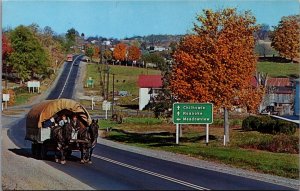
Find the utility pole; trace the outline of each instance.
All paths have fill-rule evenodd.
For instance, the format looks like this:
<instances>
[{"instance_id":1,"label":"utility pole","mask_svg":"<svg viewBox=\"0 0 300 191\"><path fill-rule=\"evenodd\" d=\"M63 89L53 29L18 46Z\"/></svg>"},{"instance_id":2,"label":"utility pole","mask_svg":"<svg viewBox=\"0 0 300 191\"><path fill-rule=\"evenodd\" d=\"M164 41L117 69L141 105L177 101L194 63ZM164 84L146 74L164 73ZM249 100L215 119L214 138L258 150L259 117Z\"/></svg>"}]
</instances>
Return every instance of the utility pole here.
<instances>
[{"instance_id":1,"label":"utility pole","mask_svg":"<svg viewBox=\"0 0 300 191\"><path fill-rule=\"evenodd\" d=\"M8 68L7 70L8 66L7 61L5 61L5 68L6 72L5 79L5 88L7 91L8 87Z\"/></svg>"},{"instance_id":2,"label":"utility pole","mask_svg":"<svg viewBox=\"0 0 300 191\"><path fill-rule=\"evenodd\" d=\"M112 106L111 104L112 112L112 117L114 113L114 82L115 74L111 74L113 75L112 82L113 80L112 85Z\"/></svg>"},{"instance_id":3,"label":"utility pole","mask_svg":"<svg viewBox=\"0 0 300 191\"><path fill-rule=\"evenodd\" d=\"M109 70L107 66L107 81L106 86L107 84L106 91L107 101L109 98Z\"/></svg>"},{"instance_id":4,"label":"utility pole","mask_svg":"<svg viewBox=\"0 0 300 191\"><path fill-rule=\"evenodd\" d=\"M2 57L2 52L0 55L0 76L2 80L2 68L3 64L2 62L3 58ZM0 115L0 121L2 121L2 111L3 107L1 103L0 108L1 106L0 110L1 114ZM2 38L0 38L0 45L1 43L0 52L4 51L2 49ZM1 96L3 92L2 91L2 83L0 83L0 94ZM0 26L2 26L2 16L3 14L0 14ZM2 13L2 1L0 1L0 12ZM2 27L0 27L0 34L2 34ZM2 141L0 141L0 148L2 148ZM0 181L0 186L2 189L2 181ZM2 123L0 123L0 129L2 129ZM0 174L2 178L2 171L0 171ZM2 160L0 157L0 161L2 164Z\"/></svg>"},{"instance_id":5,"label":"utility pole","mask_svg":"<svg viewBox=\"0 0 300 191\"><path fill-rule=\"evenodd\" d=\"M108 64L107 59L105 59L106 69L107 74L106 83L106 100L110 99L109 98L109 68ZM105 50L103 51L106 51L106 43L105 46Z\"/></svg>"},{"instance_id":6,"label":"utility pole","mask_svg":"<svg viewBox=\"0 0 300 191\"><path fill-rule=\"evenodd\" d=\"M103 49L102 42L100 42L99 38L98 40L100 47L100 55L101 53L100 58L99 66L100 78L100 86L101 90L99 91L103 91L99 94L104 96L104 99L106 99L105 92L105 73L103 75L103 80L101 74L103 72L105 72L103 67L103 70L102 71L103 57Z\"/></svg>"}]
</instances>

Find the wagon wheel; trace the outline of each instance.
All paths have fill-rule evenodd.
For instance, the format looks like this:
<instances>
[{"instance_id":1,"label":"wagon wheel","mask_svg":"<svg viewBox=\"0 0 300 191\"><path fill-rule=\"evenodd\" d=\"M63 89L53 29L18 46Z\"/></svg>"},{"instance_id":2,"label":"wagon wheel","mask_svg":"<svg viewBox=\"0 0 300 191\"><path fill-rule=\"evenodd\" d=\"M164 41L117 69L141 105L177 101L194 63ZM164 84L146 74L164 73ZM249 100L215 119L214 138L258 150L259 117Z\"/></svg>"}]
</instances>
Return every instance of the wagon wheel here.
<instances>
[{"instance_id":1,"label":"wagon wheel","mask_svg":"<svg viewBox=\"0 0 300 191\"><path fill-rule=\"evenodd\" d=\"M39 158L40 159L42 160L46 158L47 154L47 149L45 145L43 144L38 144L38 150L37 148L38 152L37 154Z\"/></svg>"},{"instance_id":2,"label":"wagon wheel","mask_svg":"<svg viewBox=\"0 0 300 191\"><path fill-rule=\"evenodd\" d=\"M31 148L31 152L33 156L37 156L37 144L33 142L32 141Z\"/></svg>"},{"instance_id":3,"label":"wagon wheel","mask_svg":"<svg viewBox=\"0 0 300 191\"><path fill-rule=\"evenodd\" d=\"M66 157L70 158L72 153L72 152L73 151L68 149L66 152Z\"/></svg>"}]
</instances>

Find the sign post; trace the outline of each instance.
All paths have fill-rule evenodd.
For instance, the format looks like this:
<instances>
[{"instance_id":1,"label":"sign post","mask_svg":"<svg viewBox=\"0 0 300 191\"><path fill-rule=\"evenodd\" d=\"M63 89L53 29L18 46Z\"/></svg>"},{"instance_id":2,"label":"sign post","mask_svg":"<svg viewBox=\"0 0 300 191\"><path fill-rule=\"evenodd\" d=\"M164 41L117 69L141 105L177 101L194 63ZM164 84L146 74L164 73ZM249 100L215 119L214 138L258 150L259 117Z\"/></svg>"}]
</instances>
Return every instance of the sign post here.
<instances>
[{"instance_id":1,"label":"sign post","mask_svg":"<svg viewBox=\"0 0 300 191\"><path fill-rule=\"evenodd\" d=\"M10 98L10 94L3 94L3 99L2 99L5 103L5 109L7 109L7 104ZM3 105L2 107L2 112L3 110Z\"/></svg>"},{"instance_id":2,"label":"sign post","mask_svg":"<svg viewBox=\"0 0 300 191\"><path fill-rule=\"evenodd\" d=\"M209 139L209 124L206 124L206 145L208 145Z\"/></svg>"},{"instance_id":3,"label":"sign post","mask_svg":"<svg viewBox=\"0 0 300 191\"><path fill-rule=\"evenodd\" d=\"M209 124L213 124L213 104L209 103L174 103L173 106L173 123L176 124L176 144L179 144L179 137L180 131L182 131L179 126L183 124L206 124L206 144L208 144L209 140Z\"/></svg>"},{"instance_id":4,"label":"sign post","mask_svg":"<svg viewBox=\"0 0 300 191\"><path fill-rule=\"evenodd\" d=\"M105 119L109 118L108 117L108 110L110 110L111 106L111 102L109 102L105 100L104 100L102 104L102 109L105 110Z\"/></svg>"},{"instance_id":5,"label":"sign post","mask_svg":"<svg viewBox=\"0 0 300 191\"><path fill-rule=\"evenodd\" d=\"M92 105L91 106L93 111L94 109L94 104L95 106L94 97L92 97Z\"/></svg>"},{"instance_id":6,"label":"sign post","mask_svg":"<svg viewBox=\"0 0 300 191\"><path fill-rule=\"evenodd\" d=\"M176 124L176 144L179 144L179 124Z\"/></svg>"}]
</instances>

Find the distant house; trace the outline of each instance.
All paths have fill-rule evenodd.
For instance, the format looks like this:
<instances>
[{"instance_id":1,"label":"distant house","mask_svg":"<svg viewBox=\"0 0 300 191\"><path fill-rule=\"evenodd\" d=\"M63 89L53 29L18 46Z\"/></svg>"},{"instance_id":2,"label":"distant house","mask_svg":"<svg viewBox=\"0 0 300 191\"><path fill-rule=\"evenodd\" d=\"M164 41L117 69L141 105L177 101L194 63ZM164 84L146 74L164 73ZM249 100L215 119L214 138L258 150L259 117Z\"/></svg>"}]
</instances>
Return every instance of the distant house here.
<instances>
[{"instance_id":1,"label":"distant house","mask_svg":"<svg viewBox=\"0 0 300 191\"><path fill-rule=\"evenodd\" d=\"M263 99L262 106L261 104L261 109L265 112L270 112L279 115L292 115L293 111L294 97L295 96L293 82L288 78L267 78L265 83L266 93Z\"/></svg>"},{"instance_id":2,"label":"distant house","mask_svg":"<svg viewBox=\"0 0 300 191\"><path fill-rule=\"evenodd\" d=\"M148 103L150 102L151 98L153 98L157 95L159 91L162 87L162 76L160 75L139 75L138 81L139 91L139 110L143 110Z\"/></svg>"},{"instance_id":3,"label":"distant house","mask_svg":"<svg viewBox=\"0 0 300 191\"><path fill-rule=\"evenodd\" d=\"M145 48L151 52L159 52L163 51L168 50L168 48L160 46L147 46L149 47Z\"/></svg>"}]
</instances>

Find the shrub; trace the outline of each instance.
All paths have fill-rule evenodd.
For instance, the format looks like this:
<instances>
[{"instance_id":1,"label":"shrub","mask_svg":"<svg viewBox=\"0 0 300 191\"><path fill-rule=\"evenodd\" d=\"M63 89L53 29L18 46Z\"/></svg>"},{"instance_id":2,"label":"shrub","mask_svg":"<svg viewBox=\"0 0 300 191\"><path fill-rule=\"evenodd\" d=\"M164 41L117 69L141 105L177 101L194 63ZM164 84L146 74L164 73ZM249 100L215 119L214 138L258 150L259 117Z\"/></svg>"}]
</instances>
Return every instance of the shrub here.
<instances>
[{"instance_id":1,"label":"shrub","mask_svg":"<svg viewBox=\"0 0 300 191\"><path fill-rule=\"evenodd\" d=\"M276 127L275 126L275 131L276 133L280 133L289 135L293 135L296 131L297 125L291 122L286 121L282 120L277 120Z\"/></svg>"},{"instance_id":2,"label":"shrub","mask_svg":"<svg viewBox=\"0 0 300 191\"><path fill-rule=\"evenodd\" d=\"M262 150L279 153L286 153L295 154L299 153L299 139L295 136L280 134L281 135L277 135L270 137L268 137L260 138L243 143L245 144L239 145L243 148L246 148Z\"/></svg>"},{"instance_id":3,"label":"shrub","mask_svg":"<svg viewBox=\"0 0 300 191\"><path fill-rule=\"evenodd\" d=\"M277 133L275 131L276 121L269 116L264 116L262 117L257 118L259 119L259 125L257 130L262 133L275 134Z\"/></svg>"},{"instance_id":4,"label":"shrub","mask_svg":"<svg viewBox=\"0 0 300 191\"><path fill-rule=\"evenodd\" d=\"M282 135L275 135L273 139L269 140L262 141L262 142L258 144L257 148L261 150L266 150L271 152L284 153L296 154L299 153L299 140L298 138L294 136L290 136L281 134Z\"/></svg>"},{"instance_id":5,"label":"shrub","mask_svg":"<svg viewBox=\"0 0 300 191\"><path fill-rule=\"evenodd\" d=\"M242 128L244 131L248 131L257 130L259 125L260 125L259 120L259 118L254 116L250 116L246 118L245 118L242 123Z\"/></svg>"},{"instance_id":6,"label":"shrub","mask_svg":"<svg viewBox=\"0 0 300 191\"><path fill-rule=\"evenodd\" d=\"M297 125L291 122L286 121L282 120L274 119L269 116L258 117L259 125L257 131L262 132L260 133L277 134L282 134L291 135L295 133L296 131Z\"/></svg>"}]
</instances>

